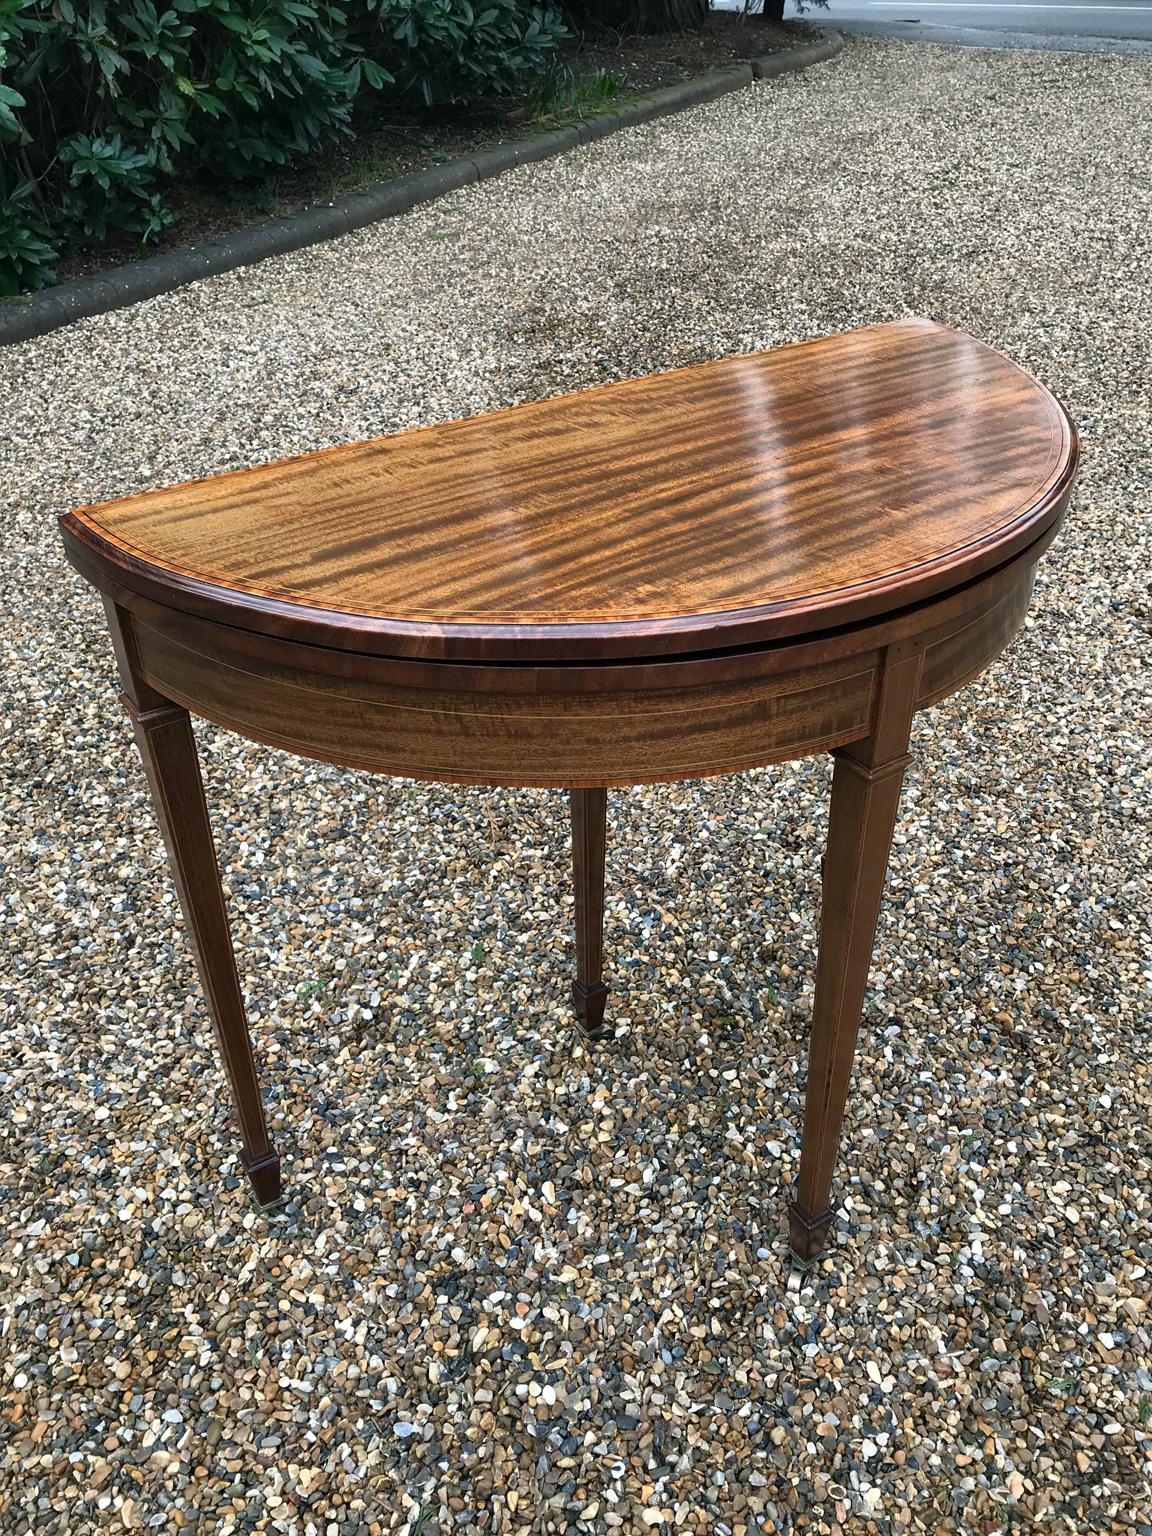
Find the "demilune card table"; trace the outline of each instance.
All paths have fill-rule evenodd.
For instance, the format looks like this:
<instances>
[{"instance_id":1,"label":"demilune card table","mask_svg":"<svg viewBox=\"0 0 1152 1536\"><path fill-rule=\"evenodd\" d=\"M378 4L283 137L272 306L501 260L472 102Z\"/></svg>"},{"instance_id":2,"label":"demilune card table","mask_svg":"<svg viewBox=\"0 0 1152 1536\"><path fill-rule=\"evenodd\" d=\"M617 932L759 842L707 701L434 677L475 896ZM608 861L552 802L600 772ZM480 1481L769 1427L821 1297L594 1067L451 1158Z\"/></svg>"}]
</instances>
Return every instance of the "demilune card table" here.
<instances>
[{"instance_id":1,"label":"demilune card table","mask_svg":"<svg viewBox=\"0 0 1152 1536\"><path fill-rule=\"evenodd\" d=\"M788 1214L792 1253L803 1263L818 1254L830 1225L832 1177L913 717L983 671L1023 623L1038 562L1067 508L1077 460L1076 431L1054 396L988 345L924 319L908 319L768 351L732 357L141 494L66 514L60 522L68 559L103 595L123 688L234 1098L246 1171L262 1205L280 1199L282 1173L266 1126L189 714L304 757L425 781L569 788L575 897L575 1013L588 1038L605 1035L602 930L607 788L729 773L830 750L834 765L800 1168Z\"/></svg>"}]
</instances>

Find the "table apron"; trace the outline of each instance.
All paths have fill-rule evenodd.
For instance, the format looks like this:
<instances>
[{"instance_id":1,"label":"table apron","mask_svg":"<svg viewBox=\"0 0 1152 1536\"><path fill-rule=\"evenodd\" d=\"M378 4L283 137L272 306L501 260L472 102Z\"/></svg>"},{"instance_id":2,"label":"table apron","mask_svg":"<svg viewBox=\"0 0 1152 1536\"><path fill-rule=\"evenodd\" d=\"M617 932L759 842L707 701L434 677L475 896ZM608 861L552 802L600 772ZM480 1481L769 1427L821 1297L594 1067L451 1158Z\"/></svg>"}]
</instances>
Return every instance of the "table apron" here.
<instances>
[{"instance_id":1,"label":"table apron","mask_svg":"<svg viewBox=\"0 0 1152 1536\"><path fill-rule=\"evenodd\" d=\"M776 647L725 658L653 664L638 674L654 686L621 689L618 669L580 667L572 691L561 691L554 668L538 693L524 669L503 673L510 686L503 692L500 667L484 668L484 687L406 686L368 676L346 677L309 664L311 647L265 645L256 657L230 627L173 613L171 626L151 602L131 618L141 673L158 692L222 727L298 755L376 772L443 782L552 787L612 786L705 777L805 756L861 739L873 729L880 675L890 635L883 624L859 628L836 647ZM1035 566L1025 567L971 587L965 602L941 602L924 610L924 628L909 642L924 652L918 708L934 703L981 671L1010 640L1026 614Z\"/></svg>"}]
</instances>

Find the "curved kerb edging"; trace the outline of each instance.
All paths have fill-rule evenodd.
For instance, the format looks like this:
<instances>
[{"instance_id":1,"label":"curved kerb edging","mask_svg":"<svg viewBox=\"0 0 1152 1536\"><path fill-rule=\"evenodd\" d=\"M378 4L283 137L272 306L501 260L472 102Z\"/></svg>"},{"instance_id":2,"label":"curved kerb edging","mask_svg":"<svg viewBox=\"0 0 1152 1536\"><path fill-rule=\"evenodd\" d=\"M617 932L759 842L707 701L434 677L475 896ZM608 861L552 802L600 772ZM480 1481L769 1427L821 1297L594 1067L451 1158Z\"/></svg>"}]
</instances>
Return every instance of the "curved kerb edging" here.
<instances>
[{"instance_id":1,"label":"curved kerb edging","mask_svg":"<svg viewBox=\"0 0 1152 1536\"><path fill-rule=\"evenodd\" d=\"M484 149L441 165L386 181L334 201L238 230L224 236L64 283L19 303L0 307L0 345L38 337L76 320L121 308L204 278L343 235L381 219L399 215L465 185L493 177L517 165L544 160L623 129L717 99L753 82L800 70L835 57L845 45L841 34L830 31L821 42L768 56L648 93L616 109L532 138Z\"/></svg>"}]
</instances>

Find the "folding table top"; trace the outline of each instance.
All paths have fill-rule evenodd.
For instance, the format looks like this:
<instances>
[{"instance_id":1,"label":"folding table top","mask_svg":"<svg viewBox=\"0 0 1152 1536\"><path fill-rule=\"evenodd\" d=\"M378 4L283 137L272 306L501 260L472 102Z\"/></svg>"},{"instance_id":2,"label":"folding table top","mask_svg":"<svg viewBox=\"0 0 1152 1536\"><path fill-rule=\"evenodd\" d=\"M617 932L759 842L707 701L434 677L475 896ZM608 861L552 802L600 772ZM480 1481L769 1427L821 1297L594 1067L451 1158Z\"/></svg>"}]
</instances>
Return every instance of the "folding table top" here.
<instances>
[{"instance_id":1,"label":"folding table top","mask_svg":"<svg viewBox=\"0 0 1152 1536\"><path fill-rule=\"evenodd\" d=\"M888 613L952 589L1012 557L1045 532L1067 504L1076 458L1076 433L1056 400L1026 373L985 344L927 320L909 319L758 353L732 357L153 491L71 513L61 520L69 556L82 570L167 605L243 628L373 654L471 660L568 661L690 653L811 634Z\"/></svg>"}]
</instances>

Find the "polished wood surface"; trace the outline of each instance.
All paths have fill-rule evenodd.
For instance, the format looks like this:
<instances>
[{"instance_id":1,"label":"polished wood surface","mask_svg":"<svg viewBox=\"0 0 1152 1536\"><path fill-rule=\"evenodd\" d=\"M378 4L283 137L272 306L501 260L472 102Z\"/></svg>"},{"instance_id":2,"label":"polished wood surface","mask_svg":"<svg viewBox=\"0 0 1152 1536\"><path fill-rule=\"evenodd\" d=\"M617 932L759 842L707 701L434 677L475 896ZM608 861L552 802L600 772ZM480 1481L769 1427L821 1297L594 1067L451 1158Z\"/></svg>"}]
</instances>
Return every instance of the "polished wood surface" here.
<instances>
[{"instance_id":1,"label":"polished wood surface","mask_svg":"<svg viewBox=\"0 0 1152 1536\"><path fill-rule=\"evenodd\" d=\"M1076 434L1056 401L1012 364L972 339L924 321L908 321L602 389L88 509L61 520L68 558L104 595L124 689L234 1095L246 1169L262 1202L279 1191L279 1161L267 1137L188 714L305 757L434 781L570 788L578 1021L591 1037L612 1035L602 961L607 787L701 777L830 750L835 758L800 1175L788 1215L792 1253L809 1262L827 1239L833 1173L913 717L982 672L1023 624L1038 562L1057 532L1076 470Z\"/></svg>"},{"instance_id":2,"label":"polished wood surface","mask_svg":"<svg viewBox=\"0 0 1152 1536\"><path fill-rule=\"evenodd\" d=\"M1055 400L1016 365L972 338L924 320L906 320L743 357L730 358L155 491L75 512L63 524L70 551L138 593L222 622L319 644L393 656L528 660L639 656L754 644L865 619L954 587L1007 560L1036 539L1064 508L1070 483L1073 431Z\"/></svg>"}]
</instances>

